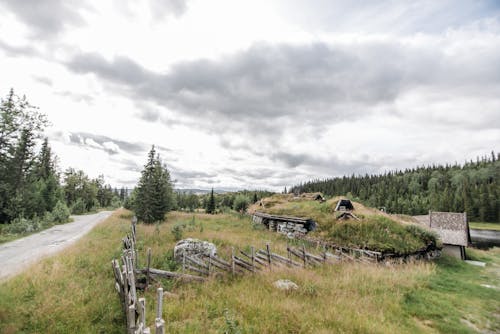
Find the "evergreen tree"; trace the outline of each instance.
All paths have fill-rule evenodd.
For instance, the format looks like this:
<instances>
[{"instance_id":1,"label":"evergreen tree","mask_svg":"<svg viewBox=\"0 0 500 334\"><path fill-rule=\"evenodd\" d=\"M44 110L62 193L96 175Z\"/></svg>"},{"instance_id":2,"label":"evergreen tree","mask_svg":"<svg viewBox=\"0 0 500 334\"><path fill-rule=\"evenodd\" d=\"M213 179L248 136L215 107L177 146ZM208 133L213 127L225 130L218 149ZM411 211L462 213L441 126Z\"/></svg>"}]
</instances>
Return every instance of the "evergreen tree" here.
<instances>
[{"instance_id":1,"label":"evergreen tree","mask_svg":"<svg viewBox=\"0 0 500 334\"><path fill-rule=\"evenodd\" d=\"M214 214L216 210L215 198L214 197L214 192L213 188L212 188L209 199L207 203L206 212L210 214Z\"/></svg>"},{"instance_id":2,"label":"evergreen tree","mask_svg":"<svg viewBox=\"0 0 500 334\"><path fill-rule=\"evenodd\" d=\"M172 209L173 201L173 191L169 173L166 167L162 165L160 158L156 153L154 145L148 155L148 160L141 174L141 178L138 185L135 201L135 211L137 218L148 224L163 220L165 213Z\"/></svg>"}]
</instances>

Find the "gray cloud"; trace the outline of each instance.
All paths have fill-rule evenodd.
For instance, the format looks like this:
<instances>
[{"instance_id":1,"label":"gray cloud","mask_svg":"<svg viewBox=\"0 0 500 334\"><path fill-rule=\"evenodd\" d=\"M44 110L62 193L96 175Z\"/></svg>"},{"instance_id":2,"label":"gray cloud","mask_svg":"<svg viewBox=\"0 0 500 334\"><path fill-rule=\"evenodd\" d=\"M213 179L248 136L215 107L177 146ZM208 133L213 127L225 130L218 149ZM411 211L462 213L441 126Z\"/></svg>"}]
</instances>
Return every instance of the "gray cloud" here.
<instances>
[{"instance_id":1,"label":"gray cloud","mask_svg":"<svg viewBox=\"0 0 500 334\"><path fill-rule=\"evenodd\" d=\"M102 150L112 155L119 153L118 150L121 150L131 154L142 154L148 151L149 146L143 143L129 142L115 139L105 136L83 132L73 132L69 134L69 142L76 145L98 149ZM64 140L64 135L61 131L54 133L54 139L59 141Z\"/></svg>"},{"instance_id":2,"label":"gray cloud","mask_svg":"<svg viewBox=\"0 0 500 334\"><path fill-rule=\"evenodd\" d=\"M155 18L160 20L165 18L166 16L173 15L177 17L181 16L186 12L187 8L187 0L149 0L151 12Z\"/></svg>"},{"instance_id":3,"label":"gray cloud","mask_svg":"<svg viewBox=\"0 0 500 334\"><path fill-rule=\"evenodd\" d=\"M53 86L53 82L50 78L42 76L37 76L33 75L32 77L38 82L48 86Z\"/></svg>"},{"instance_id":4,"label":"gray cloud","mask_svg":"<svg viewBox=\"0 0 500 334\"><path fill-rule=\"evenodd\" d=\"M54 93L56 94L65 97L69 98L74 101L77 102L84 102L87 104L93 104L94 100L94 98L90 95L86 94L82 94L76 93L69 91L65 90L67 91L61 91Z\"/></svg>"},{"instance_id":5,"label":"gray cloud","mask_svg":"<svg viewBox=\"0 0 500 334\"><path fill-rule=\"evenodd\" d=\"M12 57L21 56L25 56L30 57L35 56L39 54L37 50L34 48L30 46L14 46L4 42L0 40L0 50L4 50L2 51L7 55Z\"/></svg>"},{"instance_id":6,"label":"gray cloud","mask_svg":"<svg viewBox=\"0 0 500 334\"><path fill-rule=\"evenodd\" d=\"M84 2L75 0L25 0L21 1L15 0L3 0L0 4L5 9L15 14L17 18L29 27L34 37L50 38L58 34L67 26L80 26L86 23L79 12L82 9L91 9Z\"/></svg>"},{"instance_id":7,"label":"gray cloud","mask_svg":"<svg viewBox=\"0 0 500 334\"><path fill-rule=\"evenodd\" d=\"M249 49L218 61L204 60L184 62L175 65L165 74L152 72L125 57L118 57L109 62L98 54L80 54L66 64L72 70L79 73L92 73L118 87L119 92L133 98L145 99L192 117L211 119L210 129L227 128L228 123L236 131L247 130L278 133L283 130L270 122L286 118L301 117L303 122L314 124L334 123L366 117L376 105L391 104L404 93L421 87L436 88L443 92L468 95L482 87L482 93L493 97L494 88L500 88L500 64L495 56L500 49L500 45L492 45L490 52L484 52L484 57L449 56L440 49L406 46L396 42L373 42L356 45L336 46L320 43L301 45L276 45L258 44ZM145 120L157 121L160 111L146 110L140 117ZM490 119L484 124L491 124Z\"/></svg>"}]
</instances>

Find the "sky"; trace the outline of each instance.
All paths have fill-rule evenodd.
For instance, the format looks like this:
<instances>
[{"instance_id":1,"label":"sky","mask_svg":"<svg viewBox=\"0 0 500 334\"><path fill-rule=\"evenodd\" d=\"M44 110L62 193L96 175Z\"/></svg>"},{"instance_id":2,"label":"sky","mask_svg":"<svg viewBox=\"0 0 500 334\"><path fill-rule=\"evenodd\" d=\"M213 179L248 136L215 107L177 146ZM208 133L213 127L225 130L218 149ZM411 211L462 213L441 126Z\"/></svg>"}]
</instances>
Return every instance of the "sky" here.
<instances>
[{"instance_id":1,"label":"sky","mask_svg":"<svg viewBox=\"0 0 500 334\"><path fill-rule=\"evenodd\" d=\"M103 174L111 186L132 188L138 180L149 150L153 144L169 170L177 188L220 189L265 189L278 191L307 180L355 174L376 173L438 163L459 163L500 150L500 3L495 0L354 1L304 0L210 0L96 0L0 0L0 95L5 97L11 87L47 115L51 123L46 132L61 170L71 167L84 170L91 178Z\"/></svg>"}]
</instances>

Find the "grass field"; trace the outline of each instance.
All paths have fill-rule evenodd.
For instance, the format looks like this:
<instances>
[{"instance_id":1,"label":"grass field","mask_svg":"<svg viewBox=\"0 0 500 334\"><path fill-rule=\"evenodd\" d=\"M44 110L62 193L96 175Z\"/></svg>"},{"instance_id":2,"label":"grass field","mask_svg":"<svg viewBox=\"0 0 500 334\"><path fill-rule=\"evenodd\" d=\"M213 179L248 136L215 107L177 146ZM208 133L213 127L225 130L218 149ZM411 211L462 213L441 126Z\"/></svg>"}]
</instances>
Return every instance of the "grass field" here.
<instances>
[{"instance_id":1,"label":"grass field","mask_svg":"<svg viewBox=\"0 0 500 334\"><path fill-rule=\"evenodd\" d=\"M480 229L493 230L500 231L500 223L496 223L478 222L470 222L469 225L470 228L476 229Z\"/></svg>"},{"instance_id":2,"label":"grass field","mask_svg":"<svg viewBox=\"0 0 500 334\"><path fill-rule=\"evenodd\" d=\"M489 251L467 251L473 258L487 263L486 267L478 267L445 257L434 263L417 263L394 266L368 265L345 263L313 269L293 271L286 269L232 278L212 279L205 283L184 284L164 280L161 284L179 297L164 300L164 315L168 333L432 333L451 333L500 332L500 248ZM131 214L125 210L118 210L114 215L65 252L36 264L24 273L0 285L0 333L123 333L123 318L117 294L113 287L113 277L110 261L121 254L121 238L129 231ZM227 257L232 245L261 247L268 241L275 250L285 246L286 239L280 235L253 227L249 218L234 214L214 215L173 213L168 215L165 223L158 225L139 225L137 234L140 262L144 263L145 250L150 247L153 253L153 267L161 269L175 269L177 265L172 261L172 248L175 243L172 227L178 225L183 237L196 237L215 242L222 257ZM300 286L295 292L283 292L274 288L271 283L280 278L290 279ZM148 324L153 324L154 288L146 293L148 312Z\"/></svg>"}]
</instances>

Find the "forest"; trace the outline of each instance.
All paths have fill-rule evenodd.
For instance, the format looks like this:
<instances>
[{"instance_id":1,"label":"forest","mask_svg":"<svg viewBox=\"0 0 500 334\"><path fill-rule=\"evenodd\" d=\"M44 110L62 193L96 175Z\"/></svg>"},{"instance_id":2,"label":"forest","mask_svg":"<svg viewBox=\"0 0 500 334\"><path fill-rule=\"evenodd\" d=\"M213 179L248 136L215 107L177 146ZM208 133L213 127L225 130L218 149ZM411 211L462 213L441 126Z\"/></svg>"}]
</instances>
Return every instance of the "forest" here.
<instances>
[{"instance_id":1,"label":"forest","mask_svg":"<svg viewBox=\"0 0 500 334\"><path fill-rule=\"evenodd\" d=\"M114 189L106 183L103 176L93 179L89 178L83 171L69 168L62 173L58 169L56 156L52 152L49 141L44 135L44 131L49 124L48 119L37 107L31 105L24 96L20 97L11 90L5 98L0 99L0 223L1 231L7 233L22 233L36 231L54 224L67 222L70 214L80 214L106 207L119 207L126 196L126 189Z\"/></svg>"},{"instance_id":2,"label":"forest","mask_svg":"<svg viewBox=\"0 0 500 334\"><path fill-rule=\"evenodd\" d=\"M348 176L314 180L294 186L289 191L294 193L309 192L321 192L329 196L342 194L373 207L384 208L387 212L414 215L427 214L429 210L438 211L467 212L468 221L495 222L500 222L500 156L491 151L491 156L485 156L460 164L435 165L404 170L387 172L380 175Z\"/></svg>"}]
</instances>

